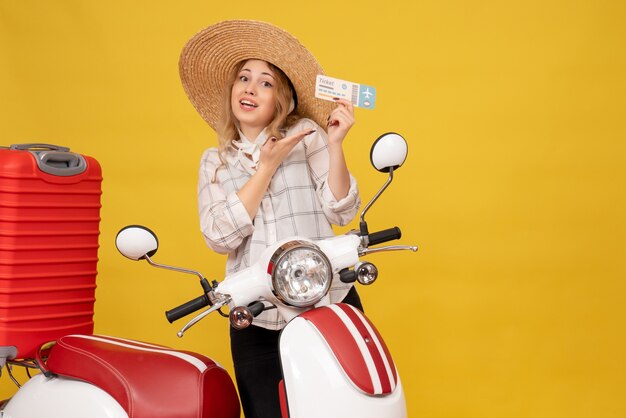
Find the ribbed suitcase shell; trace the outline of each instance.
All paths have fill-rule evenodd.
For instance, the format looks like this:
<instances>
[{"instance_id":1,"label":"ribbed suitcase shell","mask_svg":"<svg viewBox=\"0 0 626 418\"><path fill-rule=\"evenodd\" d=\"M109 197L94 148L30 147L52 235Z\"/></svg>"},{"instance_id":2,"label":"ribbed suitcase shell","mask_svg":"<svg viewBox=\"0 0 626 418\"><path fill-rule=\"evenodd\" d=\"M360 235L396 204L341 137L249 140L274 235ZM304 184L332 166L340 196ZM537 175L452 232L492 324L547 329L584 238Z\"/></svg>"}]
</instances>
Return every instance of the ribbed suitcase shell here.
<instances>
[{"instance_id":1,"label":"ribbed suitcase shell","mask_svg":"<svg viewBox=\"0 0 626 418\"><path fill-rule=\"evenodd\" d=\"M63 160L65 155L81 159L85 169L82 173L69 175L42 172L35 153L28 150L0 149L0 346L16 346L18 354L15 358L32 358L41 344L71 333L92 333L97 269L101 187L102 178L100 164L93 158L72 153L67 149L51 148L51 160ZM60 167L50 171L62 174L64 168Z\"/></svg>"}]
</instances>

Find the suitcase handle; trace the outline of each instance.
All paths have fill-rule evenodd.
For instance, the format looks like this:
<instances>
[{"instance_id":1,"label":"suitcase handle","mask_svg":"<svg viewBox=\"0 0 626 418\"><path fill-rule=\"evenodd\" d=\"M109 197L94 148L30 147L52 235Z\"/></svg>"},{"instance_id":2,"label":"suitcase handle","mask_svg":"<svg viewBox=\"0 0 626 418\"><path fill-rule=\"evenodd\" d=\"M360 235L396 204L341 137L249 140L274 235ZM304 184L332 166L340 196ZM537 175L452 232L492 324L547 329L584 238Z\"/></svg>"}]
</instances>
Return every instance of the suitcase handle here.
<instances>
[{"instance_id":1,"label":"suitcase handle","mask_svg":"<svg viewBox=\"0 0 626 418\"><path fill-rule=\"evenodd\" d=\"M67 152L47 151L42 151L34 152L30 151L35 157L40 170L49 174L66 177L76 175L84 172L87 167L85 159L79 154Z\"/></svg>"},{"instance_id":2,"label":"suitcase handle","mask_svg":"<svg viewBox=\"0 0 626 418\"><path fill-rule=\"evenodd\" d=\"M27 143L23 144L14 144L10 146L10 150L22 150L43 149L52 150L62 152L69 152L70 148L68 147L60 146L51 144L39 143Z\"/></svg>"},{"instance_id":3,"label":"suitcase handle","mask_svg":"<svg viewBox=\"0 0 626 418\"><path fill-rule=\"evenodd\" d=\"M40 143L29 143L25 144L12 144L10 150L21 150L30 152L34 157L40 170L51 175L65 177L71 176L83 173L87 168L87 164L84 157L80 154L69 152L69 147Z\"/></svg>"}]
</instances>

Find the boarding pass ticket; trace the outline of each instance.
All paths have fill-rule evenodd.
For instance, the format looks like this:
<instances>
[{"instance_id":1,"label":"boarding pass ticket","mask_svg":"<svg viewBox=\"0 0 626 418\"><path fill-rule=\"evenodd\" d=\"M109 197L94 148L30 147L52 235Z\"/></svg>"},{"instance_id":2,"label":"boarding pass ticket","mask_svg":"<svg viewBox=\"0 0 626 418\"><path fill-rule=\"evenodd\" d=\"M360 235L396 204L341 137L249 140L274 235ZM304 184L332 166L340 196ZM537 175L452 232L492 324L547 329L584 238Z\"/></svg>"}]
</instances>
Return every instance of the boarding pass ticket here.
<instances>
[{"instance_id":1,"label":"boarding pass ticket","mask_svg":"<svg viewBox=\"0 0 626 418\"><path fill-rule=\"evenodd\" d=\"M330 77L323 75L317 75L315 93L315 97L331 101L337 98L345 99L351 101L354 106L370 109L374 108L376 96L376 89L373 87L355 83Z\"/></svg>"}]
</instances>

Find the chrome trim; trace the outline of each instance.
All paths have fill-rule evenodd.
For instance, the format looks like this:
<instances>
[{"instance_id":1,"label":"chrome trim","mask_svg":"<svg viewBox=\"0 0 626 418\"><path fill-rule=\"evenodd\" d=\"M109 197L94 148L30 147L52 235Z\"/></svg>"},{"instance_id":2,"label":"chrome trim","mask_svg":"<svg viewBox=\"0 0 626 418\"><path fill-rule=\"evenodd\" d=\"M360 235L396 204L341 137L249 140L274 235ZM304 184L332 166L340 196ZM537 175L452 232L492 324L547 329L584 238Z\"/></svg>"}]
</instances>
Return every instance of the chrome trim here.
<instances>
[{"instance_id":1,"label":"chrome trim","mask_svg":"<svg viewBox=\"0 0 626 418\"><path fill-rule=\"evenodd\" d=\"M232 327L238 330L244 329L248 327L252 324L254 317L251 312L247 307L243 306L238 306L231 310L229 316L229 321ZM235 316L239 316L237 315L242 315L247 322L247 325L239 325Z\"/></svg>"},{"instance_id":2,"label":"chrome trim","mask_svg":"<svg viewBox=\"0 0 626 418\"><path fill-rule=\"evenodd\" d=\"M360 222L363 223L365 222L365 215L367 212L371 207L378 199L390 184L392 182L393 178L393 167L390 167L389 171L389 175L387 180L386 182L382 187L375 195L367 204L363 210L360 216Z\"/></svg>"},{"instance_id":3,"label":"chrome trim","mask_svg":"<svg viewBox=\"0 0 626 418\"><path fill-rule=\"evenodd\" d=\"M300 308L312 306L318 302L329 292L332 282L333 274L332 265L329 259L320 248L320 247L313 243L308 241L296 240L289 241L279 246L270 258L268 269L271 279L271 291L278 300L285 305ZM302 303L297 304L286 301L276 290L275 279L275 266L279 264L283 257L290 252L300 248L305 248L317 252L327 265L330 276L325 289L321 296L316 300L312 302Z\"/></svg>"},{"instance_id":4,"label":"chrome trim","mask_svg":"<svg viewBox=\"0 0 626 418\"><path fill-rule=\"evenodd\" d=\"M378 277L379 272L377 267L373 263L369 262L362 262L357 265L354 270L355 270L358 282L363 285L370 285L375 282Z\"/></svg>"},{"instance_id":5,"label":"chrome trim","mask_svg":"<svg viewBox=\"0 0 626 418\"><path fill-rule=\"evenodd\" d=\"M208 315L213 312L218 310L225 305L229 303L231 299L229 295L224 295L223 299L204 311L199 314L195 317L190 320L177 334L178 337L181 338L183 337L185 332L194 325Z\"/></svg>"},{"instance_id":6,"label":"chrome trim","mask_svg":"<svg viewBox=\"0 0 626 418\"><path fill-rule=\"evenodd\" d=\"M154 267L160 268L173 271L185 273L195 275L199 277L201 279L205 279L205 278L199 271L184 268L167 265L154 262L147 254L144 257L148 263Z\"/></svg>"},{"instance_id":7,"label":"chrome trim","mask_svg":"<svg viewBox=\"0 0 626 418\"><path fill-rule=\"evenodd\" d=\"M380 252L389 251L394 251L409 250L415 252L419 251L417 246L396 245L398 246L388 246L375 248L371 249L369 248L359 249L359 256L363 256L369 254Z\"/></svg>"}]
</instances>

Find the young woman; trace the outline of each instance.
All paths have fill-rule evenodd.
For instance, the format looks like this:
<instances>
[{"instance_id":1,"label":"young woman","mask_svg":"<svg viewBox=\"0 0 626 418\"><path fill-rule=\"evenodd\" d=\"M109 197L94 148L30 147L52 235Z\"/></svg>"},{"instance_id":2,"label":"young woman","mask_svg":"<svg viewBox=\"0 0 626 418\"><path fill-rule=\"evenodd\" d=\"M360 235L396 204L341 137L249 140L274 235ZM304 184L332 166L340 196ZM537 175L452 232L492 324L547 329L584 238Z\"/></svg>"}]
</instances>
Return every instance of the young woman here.
<instances>
[{"instance_id":1,"label":"young woman","mask_svg":"<svg viewBox=\"0 0 626 418\"><path fill-rule=\"evenodd\" d=\"M267 23L237 20L221 22L205 29L194 36L183 49L180 62L181 79L189 98L201 115L217 133L219 146L205 151L200 166L198 196L201 229L209 247L217 252L227 254L227 275L253 264L265 248L279 240L297 235L319 240L333 236L331 224L346 225L357 213L360 203L356 182L348 171L342 146L344 140L354 121L354 111L351 102L337 99L336 104L314 98L315 77L323 72L315 58L290 34ZM277 385L281 378L277 336L285 324L276 309L268 309L255 318L252 326L244 330L231 330L231 348L237 382L245 417L280 417ZM330 292L331 302L344 301L362 309L358 295L352 286L334 280Z\"/></svg>"}]
</instances>

